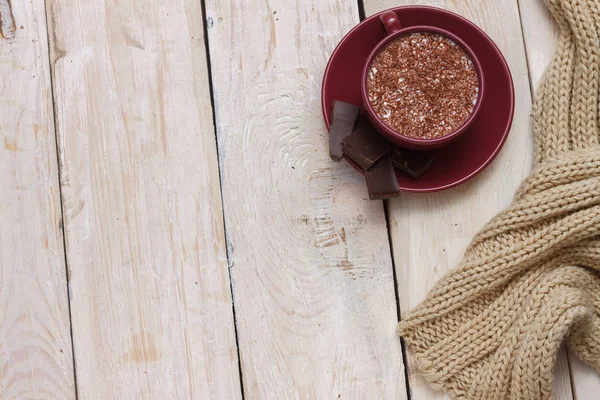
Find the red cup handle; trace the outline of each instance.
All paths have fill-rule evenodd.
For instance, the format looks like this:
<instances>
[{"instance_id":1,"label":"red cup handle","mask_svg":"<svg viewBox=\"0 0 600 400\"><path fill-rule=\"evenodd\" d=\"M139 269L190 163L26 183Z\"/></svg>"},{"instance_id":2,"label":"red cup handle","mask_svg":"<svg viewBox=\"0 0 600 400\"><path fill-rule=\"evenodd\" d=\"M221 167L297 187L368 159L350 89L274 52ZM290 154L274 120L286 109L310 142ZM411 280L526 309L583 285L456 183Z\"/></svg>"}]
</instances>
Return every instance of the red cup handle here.
<instances>
[{"instance_id":1,"label":"red cup handle","mask_svg":"<svg viewBox=\"0 0 600 400\"><path fill-rule=\"evenodd\" d=\"M385 28L388 35L390 35L402 29L401 24L395 12L391 11L387 11L380 16L380 19Z\"/></svg>"}]
</instances>

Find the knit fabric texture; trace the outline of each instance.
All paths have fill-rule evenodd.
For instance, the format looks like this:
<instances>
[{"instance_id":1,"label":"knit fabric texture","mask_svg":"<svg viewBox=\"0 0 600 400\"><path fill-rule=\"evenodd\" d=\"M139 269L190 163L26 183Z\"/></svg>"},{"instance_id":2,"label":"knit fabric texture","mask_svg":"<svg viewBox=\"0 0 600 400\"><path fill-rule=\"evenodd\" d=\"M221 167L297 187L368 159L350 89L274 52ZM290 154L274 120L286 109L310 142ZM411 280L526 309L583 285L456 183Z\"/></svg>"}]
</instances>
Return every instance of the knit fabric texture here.
<instances>
[{"instance_id":1,"label":"knit fabric texture","mask_svg":"<svg viewBox=\"0 0 600 400\"><path fill-rule=\"evenodd\" d=\"M535 167L518 191L511 206L491 220L474 238L459 266L439 281L420 305L404 316L399 326L399 332L415 355L417 367L433 386L447 391L456 399L551 399L553 374L559 348L563 342L582 360L600 370L600 157L598 120L600 0L545 0L560 29L560 37L555 57L545 74L534 105Z\"/></svg>"}]
</instances>

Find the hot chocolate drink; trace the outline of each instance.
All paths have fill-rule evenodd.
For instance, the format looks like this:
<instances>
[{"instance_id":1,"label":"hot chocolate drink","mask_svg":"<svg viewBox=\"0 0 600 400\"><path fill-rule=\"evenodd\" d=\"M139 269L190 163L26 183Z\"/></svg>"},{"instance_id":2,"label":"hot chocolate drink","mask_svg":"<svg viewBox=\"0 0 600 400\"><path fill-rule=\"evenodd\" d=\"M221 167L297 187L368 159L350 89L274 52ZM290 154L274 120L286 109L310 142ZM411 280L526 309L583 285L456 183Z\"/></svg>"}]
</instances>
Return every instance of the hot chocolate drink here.
<instances>
[{"instance_id":1,"label":"hot chocolate drink","mask_svg":"<svg viewBox=\"0 0 600 400\"><path fill-rule=\"evenodd\" d=\"M369 100L378 117L389 127L401 135L415 138L428 139L440 137L456 131L467 119L473 111L477 100L479 87L477 71L472 61L461 47L443 35L423 32L404 35L392 41L376 55L368 70L367 88Z\"/></svg>"}]
</instances>

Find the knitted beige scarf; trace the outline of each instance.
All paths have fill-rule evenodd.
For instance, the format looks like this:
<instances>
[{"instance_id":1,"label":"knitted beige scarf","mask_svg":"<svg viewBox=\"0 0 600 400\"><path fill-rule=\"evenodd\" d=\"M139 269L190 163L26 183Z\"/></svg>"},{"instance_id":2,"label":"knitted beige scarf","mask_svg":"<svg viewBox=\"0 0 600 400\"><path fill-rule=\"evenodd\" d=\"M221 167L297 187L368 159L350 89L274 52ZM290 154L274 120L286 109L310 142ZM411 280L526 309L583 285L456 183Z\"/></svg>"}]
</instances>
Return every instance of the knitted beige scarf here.
<instances>
[{"instance_id":1,"label":"knitted beige scarf","mask_svg":"<svg viewBox=\"0 0 600 400\"><path fill-rule=\"evenodd\" d=\"M534 109L534 132L536 143L536 167L520 188L511 206L488 223L470 244L459 267L445 276L432 290L423 302L402 319L398 330L416 356L418 368L433 386L447 390L455 399L552 399L552 378L558 350L563 341L584 361L600 370L600 157L598 120L600 0L545 0L561 30L557 52L540 87Z\"/></svg>"}]
</instances>

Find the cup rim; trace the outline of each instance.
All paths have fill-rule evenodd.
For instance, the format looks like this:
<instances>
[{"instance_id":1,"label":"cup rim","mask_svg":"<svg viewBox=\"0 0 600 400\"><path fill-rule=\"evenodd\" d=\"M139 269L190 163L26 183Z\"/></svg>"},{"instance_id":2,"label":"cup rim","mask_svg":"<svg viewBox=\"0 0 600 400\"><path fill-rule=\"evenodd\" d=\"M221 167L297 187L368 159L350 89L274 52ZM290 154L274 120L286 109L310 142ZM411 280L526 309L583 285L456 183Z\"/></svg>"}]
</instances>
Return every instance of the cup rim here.
<instances>
[{"instance_id":1,"label":"cup rim","mask_svg":"<svg viewBox=\"0 0 600 400\"><path fill-rule=\"evenodd\" d=\"M414 145L417 147L435 147L446 143L454 139L467 130L468 126L473 122L481 107L484 91L484 85L483 70L480 62L473 50L460 38L454 34L444 29L426 25L419 25L403 28L393 33L388 35L378 43L369 55L364 65L362 74L361 91L363 104L372 121L376 124L378 130L392 140L398 143L404 143ZM453 41L462 48L472 61L478 78L478 92L474 109L461 125L453 131L440 137L432 138L417 138L404 135L391 128L378 116L369 100L367 87L368 71L376 55L383 50L388 43L397 38L408 34L418 32L430 32L442 35Z\"/></svg>"}]
</instances>

